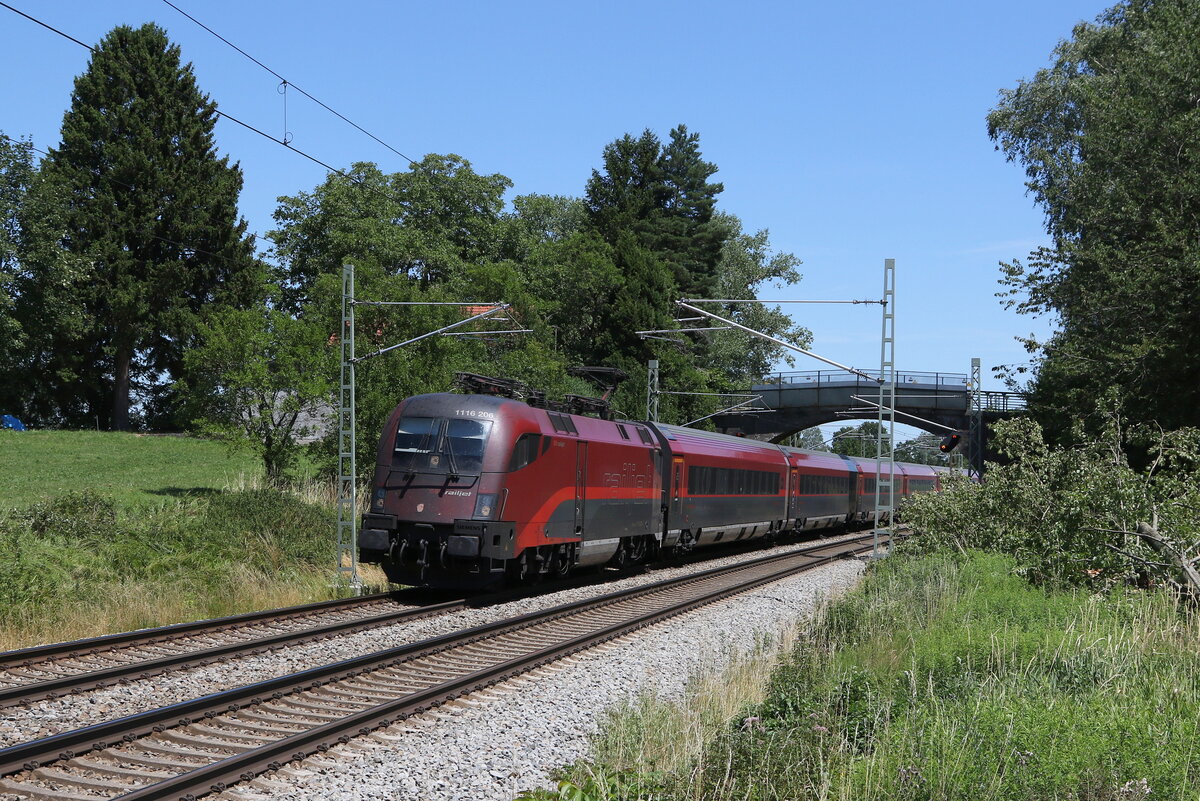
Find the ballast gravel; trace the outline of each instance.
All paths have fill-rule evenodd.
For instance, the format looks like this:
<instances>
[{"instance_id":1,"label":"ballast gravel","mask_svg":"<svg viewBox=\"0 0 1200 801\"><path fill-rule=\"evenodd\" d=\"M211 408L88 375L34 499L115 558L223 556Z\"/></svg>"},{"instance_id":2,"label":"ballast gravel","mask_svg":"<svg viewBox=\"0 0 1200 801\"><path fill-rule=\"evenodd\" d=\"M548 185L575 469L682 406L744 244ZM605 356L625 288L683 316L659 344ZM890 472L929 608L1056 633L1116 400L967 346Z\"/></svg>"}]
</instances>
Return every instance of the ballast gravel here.
<instances>
[{"instance_id":1,"label":"ballast gravel","mask_svg":"<svg viewBox=\"0 0 1200 801\"><path fill-rule=\"evenodd\" d=\"M509 801L524 790L553 787L550 771L589 755L589 738L597 729L607 708L649 692L667 699L682 697L689 678L703 672L720 671L736 657L751 652L764 638L811 614L822 599L857 583L863 568L861 561L841 561L768 585L638 631L600 650L585 652L539 672L501 684L466 705L445 706L353 741L349 745L303 761L218 797L222 801L243 801L260 798L287 798L296 801L360 801L390 799L433 801Z\"/></svg>"},{"instance_id":2,"label":"ballast gravel","mask_svg":"<svg viewBox=\"0 0 1200 801\"><path fill-rule=\"evenodd\" d=\"M115 719L256 682L419 641L458 630L662 580L812 546L813 541L764 550L754 550L680 567L666 568L597 585L572 589L477 609L467 609L448 614L320 640L280 650L174 672L52 700L0 710L0 748ZM807 583L810 576L826 575L824 567L797 580ZM831 542L856 535L842 535L821 540ZM698 640L712 639L711 632ZM848 562L837 566L844 571Z\"/></svg>"}]
</instances>

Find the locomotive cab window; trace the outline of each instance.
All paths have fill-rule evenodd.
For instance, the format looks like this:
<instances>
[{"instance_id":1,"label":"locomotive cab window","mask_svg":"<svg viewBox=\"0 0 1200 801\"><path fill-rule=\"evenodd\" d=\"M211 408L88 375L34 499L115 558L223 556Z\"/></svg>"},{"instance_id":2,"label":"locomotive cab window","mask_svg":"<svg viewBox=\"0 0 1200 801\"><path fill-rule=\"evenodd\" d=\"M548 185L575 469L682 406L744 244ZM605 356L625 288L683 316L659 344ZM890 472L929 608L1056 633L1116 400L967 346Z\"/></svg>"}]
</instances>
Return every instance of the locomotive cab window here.
<instances>
[{"instance_id":1,"label":"locomotive cab window","mask_svg":"<svg viewBox=\"0 0 1200 801\"><path fill-rule=\"evenodd\" d=\"M454 462L453 467L463 471L477 471L481 469L487 439L493 423L489 420L463 419L449 419L447 423L445 442L445 449Z\"/></svg>"},{"instance_id":2,"label":"locomotive cab window","mask_svg":"<svg viewBox=\"0 0 1200 801\"><path fill-rule=\"evenodd\" d=\"M393 467L407 470L436 473L478 473L481 469L487 441L493 424L491 420L402 417L398 424L394 442L392 462Z\"/></svg>"},{"instance_id":3,"label":"locomotive cab window","mask_svg":"<svg viewBox=\"0 0 1200 801\"><path fill-rule=\"evenodd\" d=\"M397 430L394 447L394 452L398 454L405 453L428 453L435 449L438 431L441 421L435 418L424 418L412 417L410 418L401 418Z\"/></svg>"},{"instance_id":4,"label":"locomotive cab window","mask_svg":"<svg viewBox=\"0 0 1200 801\"><path fill-rule=\"evenodd\" d=\"M542 435L526 433L520 436L515 444L513 453L508 468L510 472L518 470L533 462L539 456Z\"/></svg>"}]
</instances>

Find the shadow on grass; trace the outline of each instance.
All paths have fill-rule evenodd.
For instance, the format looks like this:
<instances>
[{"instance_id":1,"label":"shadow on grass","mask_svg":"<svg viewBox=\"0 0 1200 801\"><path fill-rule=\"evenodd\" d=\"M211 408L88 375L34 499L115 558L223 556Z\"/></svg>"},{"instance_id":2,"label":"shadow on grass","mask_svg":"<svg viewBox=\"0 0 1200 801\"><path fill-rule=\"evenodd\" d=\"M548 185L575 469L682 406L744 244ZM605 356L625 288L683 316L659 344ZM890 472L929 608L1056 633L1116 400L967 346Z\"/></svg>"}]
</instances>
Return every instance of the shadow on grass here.
<instances>
[{"instance_id":1,"label":"shadow on grass","mask_svg":"<svg viewBox=\"0 0 1200 801\"><path fill-rule=\"evenodd\" d=\"M144 490L147 494L179 498L198 497L209 497L222 494L224 490L208 487L194 487L188 488L170 487L153 490Z\"/></svg>"}]
</instances>

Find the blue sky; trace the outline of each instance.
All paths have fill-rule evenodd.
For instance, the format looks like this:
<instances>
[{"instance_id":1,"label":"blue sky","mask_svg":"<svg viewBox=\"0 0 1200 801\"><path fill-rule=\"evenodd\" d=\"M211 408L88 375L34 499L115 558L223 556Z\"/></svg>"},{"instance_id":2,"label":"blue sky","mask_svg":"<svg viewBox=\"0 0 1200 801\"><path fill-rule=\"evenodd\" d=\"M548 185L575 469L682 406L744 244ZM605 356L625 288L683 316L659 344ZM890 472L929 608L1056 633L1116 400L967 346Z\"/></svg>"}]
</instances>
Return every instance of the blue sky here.
<instances>
[{"instance_id":1,"label":"blue sky","mask_svg":"<svg viewBox=\"0 0 1200 801\"><path fill-rule=\"evenodd\" d=\"M902 369L966 373L972 356L983 358L986 388L1000 389L989 368L1028 359L1013 336L1046 331L1048 323L1005 312L995 297L999 261L1022 256L1045 240L1041 213L1026 196L1020 167L1006 163L987 138L984 118L1000 91L1047 64L1055 44L1106 8L1102 2L1018 0L1002 3L936 2L829 4L793 2L469 2L429 3L179 0L178 5L275 70L409 156L454 152L470 160L479 172L502 172L516 183L512 193L580 194L605 145L622 134L649 127L663 136L681 121L700 134L704 155L719 166L720 207L741 217L747 230L770 229L773 246L801 257L804 281L766 297L841 299L880 297L883 259L897 259L897 361ZM279 137L283 131L283 102L277 80L158 0L9 2L85 42L94 43L116 24L159 23L193 63L200 85L226 111ZM54 146L74 77L86 67L87 51L0 8L0 131ZM217 129L219 148L241 164L246 178L241 208L253 231L267 232L277 196L313 188L325 172L296 154L222 120ZM396 172L406 162L292 91L286 124L296 146L339 168L362 159ZM877 307L803 306L789 309L814 332L814 350L845 364L878 367L880 321ZM802 359L796 370L822 366Z\"/></svg>"}]
</instances>

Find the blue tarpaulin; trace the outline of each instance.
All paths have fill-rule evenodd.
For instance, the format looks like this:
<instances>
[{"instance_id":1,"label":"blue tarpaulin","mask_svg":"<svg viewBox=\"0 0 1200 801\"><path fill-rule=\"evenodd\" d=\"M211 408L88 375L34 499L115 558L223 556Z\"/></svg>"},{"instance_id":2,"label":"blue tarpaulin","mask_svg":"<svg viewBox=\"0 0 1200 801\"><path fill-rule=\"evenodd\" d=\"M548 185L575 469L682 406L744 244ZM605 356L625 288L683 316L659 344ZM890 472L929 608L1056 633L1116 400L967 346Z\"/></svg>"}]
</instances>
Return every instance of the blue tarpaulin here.
<instances>
[{"instance_id":1,"label":"blue tarpaulin","mask_svg":"<svg viewBox=\"0 0 1200 801\"><path fill-rule=\"evenodd\" d=\"M0 415L0 428L10 429L20 431L26 430L26 428L20 420L14 416L6 414L4 415Z\"/></svg>"}]
</instances>

